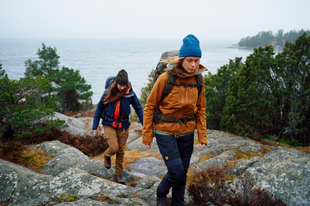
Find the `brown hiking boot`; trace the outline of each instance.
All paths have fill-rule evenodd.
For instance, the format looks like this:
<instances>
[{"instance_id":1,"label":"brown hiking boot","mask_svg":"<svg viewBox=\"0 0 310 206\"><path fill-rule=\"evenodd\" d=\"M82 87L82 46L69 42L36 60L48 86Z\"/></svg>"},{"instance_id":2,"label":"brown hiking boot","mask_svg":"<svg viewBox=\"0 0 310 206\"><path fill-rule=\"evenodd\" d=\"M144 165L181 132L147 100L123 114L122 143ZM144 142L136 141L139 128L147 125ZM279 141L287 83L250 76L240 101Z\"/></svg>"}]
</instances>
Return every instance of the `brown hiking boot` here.
<instances>
[{"instance_id":1,"label":"brown hiking boot","mask_svg":"<svg viewBox=\"0 0 310 206\"><path fill-rule=\"evenodd\" d=\"M114 175L114 179L116 182L121 184L125 184L125 181L122 175Z\"/></svg>"},{"instance_id":2,"label":"brown hiking boot","mask_svg":"<svg viewBox=\"0 0 310 206\"><path fill-rule=\"evenodd\" d=\"M104 164L107 169L110 169L111 167L111 157L108 157L104 155Z\"/></svg>"},{"instance_id":3,"label":"brown hiking boot","mask_svg":"<svg viewBox=\"0 0 310 206\"><path fill-rule=\"evenodd\" d=\"M157 206L168 206L167 197L157 197Z\"/></svg>"}]
</instances>

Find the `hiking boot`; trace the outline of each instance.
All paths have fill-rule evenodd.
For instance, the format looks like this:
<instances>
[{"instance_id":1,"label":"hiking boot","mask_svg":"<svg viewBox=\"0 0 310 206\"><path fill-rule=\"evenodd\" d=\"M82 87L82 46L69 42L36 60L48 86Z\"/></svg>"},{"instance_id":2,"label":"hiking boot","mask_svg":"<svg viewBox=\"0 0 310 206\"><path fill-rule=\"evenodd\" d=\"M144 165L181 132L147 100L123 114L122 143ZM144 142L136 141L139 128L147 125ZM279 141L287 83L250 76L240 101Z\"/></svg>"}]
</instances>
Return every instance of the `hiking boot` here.
<instances>
[{"instance_id":1,"label":"hiking boot","mask_svg":"<svg viewBox=\"0 0 310 206\"><path fill-rule=\"evenodd\" d=\"M104 155L104 164L107 169L110 169L111 167L111 157L108 157Z\"/></svg>"},{"instance_id":2,"label":"hiking boot","mask_svg":"<svg viewBox=\"0 0 310 206\"><path fill-rule=\"evenodd\" d=\"M168 206L167 197L157 197L157 206Z\"/></svg>"},{"instance_id":3,"label":"hiking boot","mask_svg":"<svg viewBox=\"0 0 310 206\"><path fill-rule=\"evenodd\" d=\"M122 175L114 175L114 179L116 182L121 184L125 184L125 181Z\"/></svg>"}]
</instances>

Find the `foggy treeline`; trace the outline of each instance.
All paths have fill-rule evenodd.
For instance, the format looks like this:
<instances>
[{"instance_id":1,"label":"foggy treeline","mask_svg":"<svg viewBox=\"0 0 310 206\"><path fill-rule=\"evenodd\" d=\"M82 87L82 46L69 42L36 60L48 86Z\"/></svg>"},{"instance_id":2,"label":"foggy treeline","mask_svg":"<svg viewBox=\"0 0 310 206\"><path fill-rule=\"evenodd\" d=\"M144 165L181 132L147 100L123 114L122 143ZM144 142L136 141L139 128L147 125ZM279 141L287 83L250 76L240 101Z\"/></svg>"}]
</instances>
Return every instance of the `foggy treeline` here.
<instances>
[{"instance_id":1,"label":"foggy treeline","mask_svg":"<svg viewBox=\"0 0 310 206\"><path fill-rule=\"evenodd\" d=\"M302 29L298 31L294 30L290 31L291 32L284 33L284 30L280 29L274 36L272 32L273 31L262 31L257 34L257 35L250 37L250 36L243 38L242 38L238 44L240 47L244 47L253 48L262 46L272 45L275 47L279 46L279 47L283 48L285 44L286 41L293 42L300 36L304 33L305 33L310 36L310 30L306 30L306 31Z\"/></svg>"}]
</instances>

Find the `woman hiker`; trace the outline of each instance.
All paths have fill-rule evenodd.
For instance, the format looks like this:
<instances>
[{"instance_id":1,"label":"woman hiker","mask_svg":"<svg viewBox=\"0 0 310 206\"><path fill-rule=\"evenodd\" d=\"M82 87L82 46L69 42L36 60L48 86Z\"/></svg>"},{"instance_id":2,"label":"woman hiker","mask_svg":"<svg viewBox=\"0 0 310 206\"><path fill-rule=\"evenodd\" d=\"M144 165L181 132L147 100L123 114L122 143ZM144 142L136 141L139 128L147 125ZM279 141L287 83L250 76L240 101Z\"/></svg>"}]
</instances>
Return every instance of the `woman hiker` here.
<instances>
[{"instance_id":1,"label":"woman hiker","mask_svg":"<svg viewBox=\"0 0 310 206\"><path fill-rule=\"evenodd\" d=\"M179 51L179 55L166 61L167 65L173 65L167 69L168 71L159 76L154 85L145 105L143 128L142 132L143 142L147 148L151 148L154 134L156 139L159 149L168 171L160 183L157 188L157 205L163 206L167 204L167 195L172 187L172 205L179 206L184 205L184 197L187 173L193 149L194 139L194 131L196 127L198 131L199 148L203 148L207 145L206 130L206 116L205 112L206 106L205 90L203 85L200 93L198 90L197 75L206 70L204 66L200 65L200 59L202 55L198 39L193 35L188 35L183 40L183 44ZM168 72L176 76L175 83L170 93L161 101L161 97L169 79Z\"/></svg>"},{"instance_id":2,"label":"woman hiker","mask_svg":"<svg viewBox=\"0 0 310 206\"><path fill-rule=\"evenodd\" d=\"M108 79L107 82L109 86L104 92L98 104L95 112L92 129L96 131L101 117L104 131L105 137L109 147L104 153L104 164L107 169L111 169L111 156L116 154L115 169L115 173L114 178L118 183L125 184L125 181L122 175L123 169L124 152L127 139L128 139L130 122L129 121L129 115L131 110L129 105L131 104L135 110L142 124L143 122L143 110L139 101L135 93L132 88L131 84L128 80L128 73L124 70L120 70L115 78Z\"/></svg>"}]
</instances>

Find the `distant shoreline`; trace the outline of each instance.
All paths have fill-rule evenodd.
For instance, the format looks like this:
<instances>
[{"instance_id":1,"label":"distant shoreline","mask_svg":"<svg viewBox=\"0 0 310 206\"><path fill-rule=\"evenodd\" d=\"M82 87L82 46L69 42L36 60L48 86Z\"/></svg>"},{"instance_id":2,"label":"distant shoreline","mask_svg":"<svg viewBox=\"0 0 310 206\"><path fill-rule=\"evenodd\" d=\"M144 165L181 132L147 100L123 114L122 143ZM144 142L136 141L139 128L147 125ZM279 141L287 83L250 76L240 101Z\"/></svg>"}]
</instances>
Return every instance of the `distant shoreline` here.
<instances>
[{"instance_id":1,"label":"distant shoreline","mask_svg":"<svg viewBox=\"0 0 310 206\"><path fill-rule=\"evenodd\" d=\"M238 44L234 44L226 48L233 49L248 50L253 50L254 48L258 48L256 47L252 48L254 47L239 46ZM278 52L282 52L283 51L283 47L277 46L272 45L274 49L274 51ZM261 46L259 47L263 47L265 46Z\"/></svg>"},{"instance_id":2,"label":"distant shoreline","mask_svg":"<svg viewBox=\"0 0 310 206\"><path fill-rule=\"evenodd\" d=\"M240 46L238 44L234 44L226 48L235 49L240 49L250 50L254 49L250 47Z\"/></svg>"}]
</instances>

